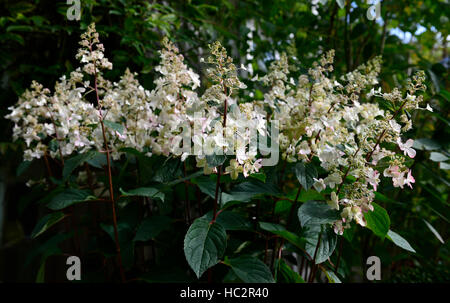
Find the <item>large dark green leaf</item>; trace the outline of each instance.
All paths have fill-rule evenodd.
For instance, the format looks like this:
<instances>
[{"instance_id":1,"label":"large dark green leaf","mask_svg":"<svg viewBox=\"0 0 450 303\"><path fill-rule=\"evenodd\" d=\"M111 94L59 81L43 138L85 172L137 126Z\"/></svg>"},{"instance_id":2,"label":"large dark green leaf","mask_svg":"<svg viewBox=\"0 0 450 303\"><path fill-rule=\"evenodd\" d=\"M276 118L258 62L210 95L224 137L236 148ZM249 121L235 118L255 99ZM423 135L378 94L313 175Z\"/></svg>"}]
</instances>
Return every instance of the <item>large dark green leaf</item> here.
<instances>
[{"instance_id":1,"label":"large dark green leaf","mask_svg":"<svg viewBox=\"0 0 450 303\"><path fill-rule=\"evenodd\" d=\"M309 201L301 206L298 211L298 217L300 221L302 227L309 225L317 225L329 223L332 223L340 219L339 211L333 209L327 204L314 201Z\"/></svg>"},{"instance_id":2,"label":"large dark green leaf","mask_svg":"<svg viewBox=\"0 0 450 303\"><path fill-rule=\"evenodd\" d=\"M199 279L207 269L218 263L219 259L224 253L226 246L226 233L224 228L220 224L216 223L210 224L210 221L205 218L196 219L187 232L184 241L184 251L186 259Z\"/></svg>"},{"instance_id":3,"label":"large dark green leaf","mask_svg":"<svg viewBox=\"0 0 450 303\"><path fill-rule=\"evenodd\" d=\"M47 205L47 207L53 210L60 210L77 203L86 202L96 198L90 195L89 191L85 190L69 188L53 197L51 201Z\"/></svg>"},{"instance_id":4,"label":"large dark green leaf","mask_svg":"<svg viewBox=\"0 0 450 303\"><path fill-rule=\"evenodd\" d=\"M367 223L367 227L375 233L378 237L384 238L389 231L390 223L390 219L388 215L386 210L377 204L376 203L372 203L374 210L368 212L363 215Z\"/></svg>"},{"instance_id":5,"label":"large dark green leaf","mask_svg":"<svg viewBox=\"0 0 450 303\"><path fill-rule=\"evenodd\" d=\"M236 275L241 280L246 283L273 283L275 282L272 275L270 269L263 262L258 259L254 257L248 256L240 257L228 260L229 265L230 265L232 270Z\"/></svg>"},{"instance_id":6,"label":"large dark green leaf","mask_svg":"<svg viewBox=\"0 0 450 303\"><path fill-rule=\"evenodd\" d=\"M298 162L295 168L296 175L299 182L303 187L303 188L307 190L311 188L314 182L313 178L317 178L318 174L316 169L312 163L304 163Z\"/></svg>"},{"instance_id":7,"label":"large dark green leaf","mask_svg":"<svg viewBox=\"0 0 450 303\"><path fill-rule=\"evenodd\" d=\"M321 233L319 247L318 245L315 261L315 263L318 264L325 262L333 253L335 249L337 241L337 236L332 229L324 225L309 225L306 229L304 236L306 239L306 244L305 248L308 254L313 258L318 244L319 236Z\"/></svg>"},{"instance_id":8,"label":"large dark green leaf","mask_svg":"<svg viewBox=\"0 0 450 303\"><path fill-rule=\"evenodd\" d=\"M197 185L202 192L208 195L212 198L214 199L215 197L216 185L216 181L212 179L208 176L201 176L203 177L196 178L192 180L192 183L197 184Z\"/></svg>"}]
</instances>

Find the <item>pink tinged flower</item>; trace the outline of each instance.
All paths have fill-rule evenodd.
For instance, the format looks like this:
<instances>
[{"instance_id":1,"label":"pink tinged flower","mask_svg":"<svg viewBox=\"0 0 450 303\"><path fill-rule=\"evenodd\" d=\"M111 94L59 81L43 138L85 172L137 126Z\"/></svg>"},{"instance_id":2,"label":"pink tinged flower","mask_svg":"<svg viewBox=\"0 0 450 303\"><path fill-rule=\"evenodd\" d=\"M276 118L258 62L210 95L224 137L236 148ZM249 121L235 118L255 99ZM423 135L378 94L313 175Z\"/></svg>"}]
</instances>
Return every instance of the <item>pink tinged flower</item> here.
<instances>
[{"instance_id":1,"label":"pink tinged flower","mask_svg":"<svg viewBox=\"0 0 450 303\"><path fill-rule=\"evenodd\" d=\"M416 152L412 147L414 143L415 142L411 139L409 139L404 143L402 143L400 138L398 138L397 141L399 148L403 151L406 156L407 154L410 158L414 158L416 154Z\"/></svg>"},{"instance_id":2,"label":"pink tinged flower","mask_svg":"<svg viewBox=\"0 0 450 303\"><path fill-rule=\"evenodd\" d=\"M413 176L412 175L411 170L409 170L407 176L407 177L404 182L406 184L412 189L412 185L410 184L415 183L415 180Z\"/></svg>"},{"instance_id":3,"label":"pink tinged flower","mask_svg":"<svg viewBox=\"0 0 450 303\"><path fill-rule=\"evenodd\" d=\"M372 185L375 191L377 190L377 186L379 182L378 176L379 178L380 173L376 170L371 169L367 174L367 178L366 179L368 183Z\"/></svg>"},{"instance_id":4,"label":"pink tinged flower","mask_svg":"<svg viewBox=\"0 0 450 303\"><path fill-rule=\"evenodd\" d=\"M390 166L384 170L383 175L386 177L398 177L401 173L399 171L399 167L397 166Z\"/></svg>"}]
</instances>

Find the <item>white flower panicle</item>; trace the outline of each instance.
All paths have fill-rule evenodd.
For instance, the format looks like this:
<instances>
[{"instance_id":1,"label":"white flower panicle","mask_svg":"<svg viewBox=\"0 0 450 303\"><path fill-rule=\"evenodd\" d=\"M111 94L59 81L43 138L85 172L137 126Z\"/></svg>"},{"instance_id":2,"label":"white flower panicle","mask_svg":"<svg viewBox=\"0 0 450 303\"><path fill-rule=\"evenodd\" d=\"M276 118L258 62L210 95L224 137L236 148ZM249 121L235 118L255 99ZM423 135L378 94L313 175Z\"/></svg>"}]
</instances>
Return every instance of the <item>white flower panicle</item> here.
<instances>
[{"instance_id":1,"label":"white flower panicle","mask_svg":"<svg viewBox=\"0 0 450 303\"><path fill-rule=\"evenodd\" d=\"M155 89L147 91L139 83L135 74L127 69L117 84L103 78L103 70L112 69L112 65L104 55L104 48L92 23L81 37L81 47L76 56L83 65L71 73L69 77L61 77L53 92L34 81L6 117L14 123L13 140L22 139L25 144L24 159L30 160L47 156L60 159L76 153L84 153L93 149L104 153L105 142L100 124L105 124L108 148L113 159L119 159L125 148L133 148L149 156L153 154L169 157L181 157L182 162L190 155L195 154L197 167L202 167L206 175L217 171L217 167L209 165L208 154L226 154L230 160L223 172L235 179L242 173L245 177L260 170L262 158L253 143L258 135L267 136L267 122L274 119L279 122L279 145L283 160L290 162L311 162L315 158L326 173L314 179L314 188L320 192L329 187L331 193L328 203L332 208L340 211L342 219L334 223L335 231L341 235L353 220L362 226L366 224L363 214L373 209L372 202L381 177L392 178L393 187L412 186L415 180L406 164L406 159L416 157L412 139L403 139L401 135L413 126L407 111L429 108L419 106L424 98L416 93L425 89L423 72L416 73L408 83L405 93L396 88L387 93L376 87L382 59L377 57L338 79L333 74L334 51L326 52L308 72L295 80L289 73L297 69L289 63L291 56L284 53L271 64L269 72L260 78L263 84L269 87L264 96L264 101L240 102L238 92L248 87L237 77L237 68L219 41L210 45L211 56L206 59L206 90L200 96L196 90L202 86L199 75L186 65L177 47L166 38L162 41L161 62L155 69L162 75L155 80ZM185 128L195 130L188 135L188 144L201 145L199 153L181 147ZM99 96L93 105L86 97L96 92ZM355 182L345 183L347 177L353 177ZM377 100L389 105L381 108ZM399 147L391 150L387 146Z\"/></svg>"}]
</instances>

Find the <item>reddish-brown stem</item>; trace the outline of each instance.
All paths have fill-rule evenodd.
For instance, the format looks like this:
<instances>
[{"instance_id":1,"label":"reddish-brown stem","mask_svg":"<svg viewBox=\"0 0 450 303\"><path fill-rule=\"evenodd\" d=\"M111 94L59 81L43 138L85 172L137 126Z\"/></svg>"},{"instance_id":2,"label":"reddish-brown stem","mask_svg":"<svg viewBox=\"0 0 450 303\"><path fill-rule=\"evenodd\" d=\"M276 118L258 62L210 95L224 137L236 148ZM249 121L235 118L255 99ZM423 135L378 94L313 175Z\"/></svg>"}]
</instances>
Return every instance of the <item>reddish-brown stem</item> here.
<instances>
[{"instance_id":1,"label":"reddish-brown stem","mask_svg":"<svg viewBox=\"0 0 450 303\"><path fill-rule=\"evenodd\" d=\"M99 119L102 131L103 141L104 139L104 145L106 153L107 165L107 170L109 186L110 201L112 205L112 212L113 220L114 234L117 256L117 260L119 267L121 279L122 282L126 282L124 270L122 262L121 252L118 234L117 219L115 205L114 195L113 188L111 167L110 154L108 143L106 136L106 132L105 127L103 121L103 116L101 111L101 107L98 90L97 81L97 75L95 61L94 62L94 87L96 95L97 106L99 107L99 115L100 119Z\"/></svg>"}]
</instances>

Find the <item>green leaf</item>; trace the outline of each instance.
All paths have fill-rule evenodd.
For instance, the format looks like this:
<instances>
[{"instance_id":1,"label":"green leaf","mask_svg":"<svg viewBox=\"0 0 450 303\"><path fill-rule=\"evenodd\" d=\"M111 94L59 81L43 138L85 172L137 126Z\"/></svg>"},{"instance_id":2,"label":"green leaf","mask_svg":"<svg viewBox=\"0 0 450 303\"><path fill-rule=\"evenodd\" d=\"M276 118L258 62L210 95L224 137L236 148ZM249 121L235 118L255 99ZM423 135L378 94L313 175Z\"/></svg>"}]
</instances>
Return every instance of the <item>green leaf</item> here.
<instances>
[{"instance_id":1,"label":"green leaf","mask_svg":"<svg viewBox=\"0 0 450 303\"><path fill-rule=\"evenodd\" d=\"M216 223L210 224L210 221L204 218L200 218L195 220L188 230L184 240L184 251L187 261L199 279L207 269L218 263L219 259L225 251L226 245L226 233L224 228L220 224Z\"/></svg>"},{"instance_id":2,"label":"green leaf","mask_svg":"<svg viewBox=\"0 0 450 303\"><path fill-rule=\"evenodd\" d=\"M81 165L85 162L90 160L97 156L99 153L96 151L88 151L88 152L80 154L77 155L65 161L65 164L63 170L63 179L67 179L77 167Z\"/></svg>"},{"instance_id":3,"label":"green leaf","mask_svg":"<svg viewBox=\"0 0 450 303\"><path fill-rule=\"evenodd\" d=\"M17 168L16 172L16 176L20 176L26 171L27 171L30 166L32 162L33 161L28 161L26 160L21 163L20 164Z\"/></svg>"},{"instance_id":4,"label":"green leaf","mask_svg":"<svg viewBox=\"0 0 450 303\"><path fill-rule=\"evenodd\" d=\"M324 203L320 203L316 201L309 201L301 206L298 211L298 217L302 227L309 225L318 225L322 224L333 223L340 219L339 211L332 209L329 205Z\"/></svg>"},{"instance_id":5,"label":"green leaf","mask_svg":"<svg viewBox=\"0 0 450 303\"><path fill-rule=\"evenodd\" d=\"M54 210L60 210L77 203L85 202L96 198L90 195L89 191L85 190L69 188L53 197L49 204L47 204L47 208Z\"/></svg>"},{"instance_id":6,"label":"green leaf","mask_svg":"<svg viewBox=\"0 0 450 303\"><path fill-rule=\"evenodd\" d=\"M153 217L146 218L142 221L137 231L133 241L147 241L156 237L164 230L166 230L170 227L171 221L170 217L164 216L151 216Z\"/></svg>"},{"instance_id":7,"label":"green leaf","mask_svg":"<svg viewBox=\"0 0 450 303\"><path fill-rule=\"evenodd\" d=\"M430 155L430 160L434 161L435 162L443 162L448 160L449 158L445 155L441 153L437 152L431 152Z\"/></svg>"},{"instance_id":8,"label":"green leaf","mask_svg":"<svg viewBox=\"0 0 450 303\"><path fill-rule=\"evenodd\" d=\"M297 247L304 249L305 247L306 242L305 240L294 233L287 230L282 225L266 222L259 222L260 228L264 230L268 231L281 237L288 241Z\"/></svg>"},{"instance_id":9,"label":"green leaf","mask_svg":"<svg viewBox=\"0 0 450 303\"><path fill-rule=\"evenodd\" d=\"M375 210L366 212L364 215L364 217L367 223L367 227L375 233L378 237L384 238L389 231L390 223L390 219L386 210L377 204L375 203L371 203Z\"/></svg>"},{"instance_id":10,"label":"green leaf","mask_svg":"<svg viewBox=\"0 0 450 303\"><path fill-rule=\"evenodd\" d=\"M304 236L306 238L306 242L305 249L310 256L314 257L318 243L319 235L321 233L320 241L319 246L316 254L315 263L318 264L325 262L333 253L335 249L337 241L337 236L335 232L330 228L325 225L309 225L306 229Z\"/></svg>"},{"instance_id":11,"label":"green leaf","mask_svg":"<svg viewBox=\"0 0 450 303\"><path fill-rule=\"evenodd\" d=\"M286 263L283 259L280 259L279 266L279 271L286 281L288 283L305 283L304 279L287 264Z\"/></svg>"},{"instance_id":12,"label":"green leaf","mask_svg":"<svg viewBox=\"0 0 450 303\"><path fill-rule=\"evenodd\" d=\"M158 198L162 201L164 202L165 194L159 190L155 188L151 187L143 187L131 190L130 190L126 192L121 189L120 190L121 194L125 196L137 196L153 198Z\"/></svg>"},{"instance_id":13,"label":"green leaf","mask_svg":"<svg viewBox=\"0 0 450 303\"><path fill-rule=\"evenodd\" d=\"M248 256L243 256L228 260L228 264L230 265L232 270L236 275L241 280L246 283L275 283L274 279L270 270L262 261L254 257Z\"/></svg>"},{"instance_id":14,"label":"green leaf","mask_svg":"<svg viewBox=\"0 0 450 303\"><path fill-rule=\"evenodd\" d=\"M298 162L295 168L296 175L299 182L303 187L303 188L307 190L311 188L314 182L313 178L317 178L318 174L316 169L312 163L304 163Z\"/></svg>"},{"instance_id":15,"label":"green leaf","mask_svg":"<svg viewBox=\"0 0 450 303\"><path fill-rule=\"evenodd\" d=\"M213 180L208 176L201 176L203 177L196 178L192 180L192 183L197 184L198 188L199 186L200 191L214 199L215 199L216 183L217 182Z\"/></svg>"},{"instance_id":16,"label":"green leaf","mask_svg":"<svg viewBox=\"0 0 450 303\"><path fill-rule=\"evenodd\" d=\"M389 230L387 234L387 238L393 242L393 243L402 248L406 250L414 253L416 252L411 246L406 239L405 239L398 234L391 230Z\"/></svg>"},{"instance_id":17,"label":"green leaf","mask_svg":"<svg viewBox=\"0 0 450 303\"><path fill-rule=\"evenodd\" d=\"M33 31L33 27L32 26L24 25L11 25L6 28L6 32L16 31L17 32L31 32Z\"/></svg>"},{"instance_id":18,"label":"green leaf","mask_svg":"<svg viewBox=\"0 0 450 303\"><path fill-rule=\"evenodd\" d=\"M168 182L183 176L183 174L181 170L181 162L177 159L171 159L164 162L161 167L158 168L154 175L153 180L157 182L164 183Z\"/></svg>"},{"instance_id":19,"label":"green leaf","mask_svg":"<svg viewBox=\"0 0 450 303\"><path fill-rule=\"evenodd\" d=\"M41 262L41 264L39 268L38 273L36 277L36 283L44 283L45 281L45 272L46 262L47 258L45 256Z\"/></svg>"},{"instance_id":20,"label":"green leaf","mask_svg":"<svg viewBox=\"0 0 450 303\"><path fill-rule=\"evenodd\" d=\"M266 179L266 175L264 173L260 172L256 173L254 173L249 175L249 177L254 178L260 181L265 183Z\"/></svg>"},{"instance_id":21,"label":"green leaf","mask_svg":"<svg viewBox=\"0 0 450 303\"><path fill-rule=\"evenodd\" d=\"M424 219L422 220L424 221L426 225L430 230L442 244L446 244L445 243L443 239L439 233L437 231L429 222Z\"/></svg>"},{"instance_id":22,"label":"green leaf","mask_svg":"<svg viewBox=\"0 0 450 303\"><path fill-rule=\"evenodd\" d=\"M54 225L66 217L66 215L62 212L54 212L56 213L49 214L40 219L33 230L31 234L32 239L37 237Z\"/></svg>"},{"instance_id":23,"label":"green leaf","mask_svg":"<svg viewBox=\"0 0 450 303\"><path fill-rule=\"evenodd\" d=\"M122 124L118 123L108 120L104 120L103 122L106 127L113 130L118 132L119 134L123 135L124 130L124 126Z\"/></svg>"}]
</instances>

